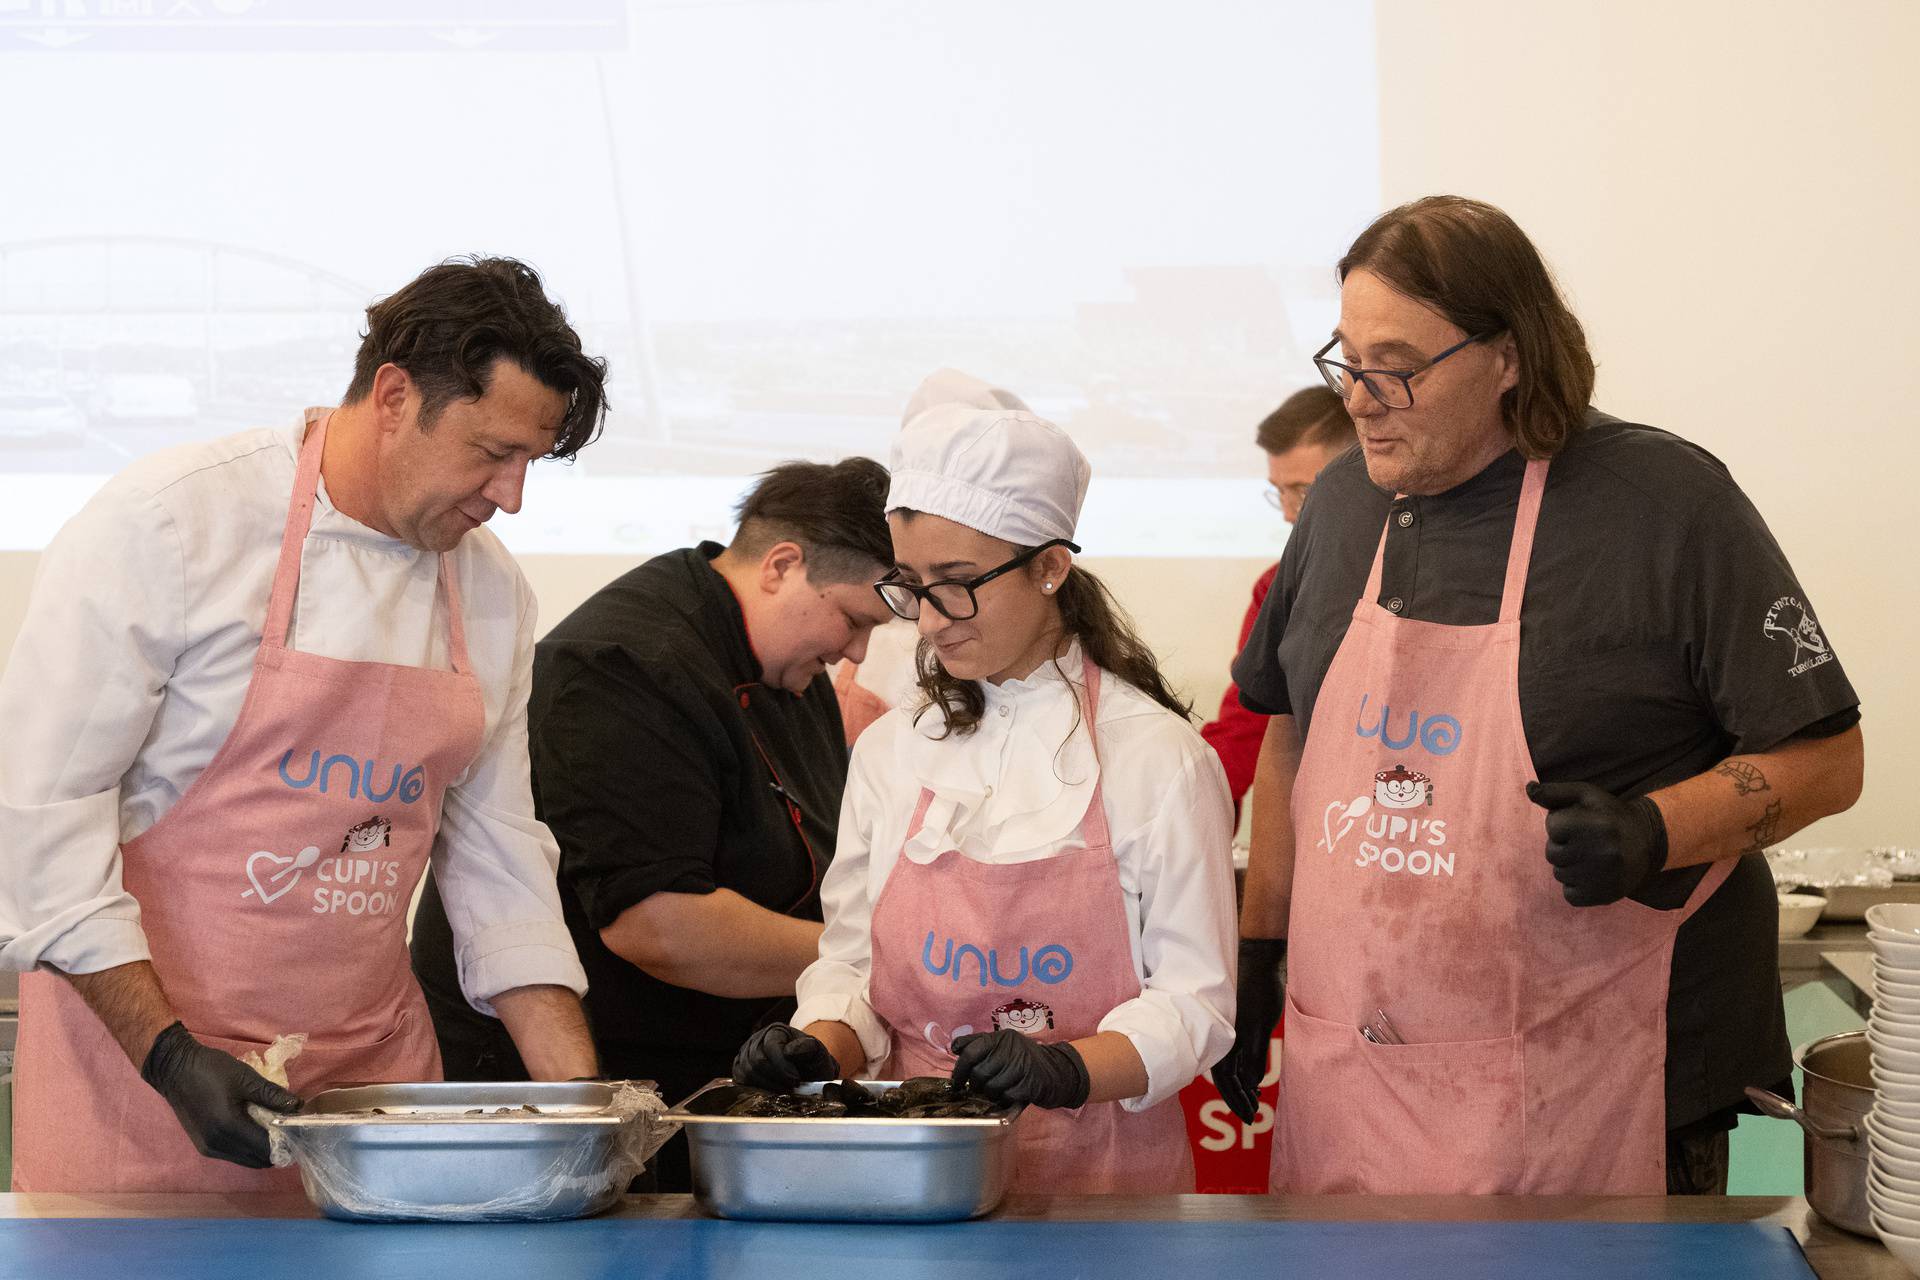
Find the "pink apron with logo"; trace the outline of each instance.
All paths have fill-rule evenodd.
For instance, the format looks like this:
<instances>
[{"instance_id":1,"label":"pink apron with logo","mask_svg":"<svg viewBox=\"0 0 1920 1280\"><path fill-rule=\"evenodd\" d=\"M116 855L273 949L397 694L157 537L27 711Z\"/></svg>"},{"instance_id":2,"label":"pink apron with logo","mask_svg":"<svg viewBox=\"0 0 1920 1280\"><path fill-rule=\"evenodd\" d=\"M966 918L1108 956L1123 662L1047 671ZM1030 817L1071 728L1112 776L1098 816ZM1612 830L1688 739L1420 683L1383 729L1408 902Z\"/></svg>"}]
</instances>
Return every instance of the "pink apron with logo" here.
<instances>
[{"instance_id":1,"label":"pink apron with logo","mask_svg":"<svg viewBox=\"0 0 1920 1280\"><path fill-rule=\"evenodd\" d=\"M1107 1014L1143 991L1132 960L1129 924L1103 802L1102 784L1098 781L1079 829L1085 847L1015 864L985 864L948 849L927 864L915 863L904 850L921 828L934 795L923 787L899 856L873 908L870 1001L892 1030L892 1050L880 1079L950 1074L955 1060L948 1047L956 1035L1012 1028L1050 1044L1092 1037ZM1136 1114L1115 1102L1091 1103L1073 1110L1028 1108L1018 1123L1014 1191L1056 1194L1193 1192L1195 1177L1183 1114L1175 1098ZM1101 671L1087 662L1085 723L1097 757L1096 725Z\"/></svg>"},{"instance_id":2,"label":"pink apron with logo","mask_svg":"<svg viewBox=\"0 0 1920 1280\"><path fill-rule=\"evenodd\" d=\"M1665 1190L1665 1019L1672 948L1678 928L1728 876L1732 862L1717 862L1681 910L1658 911L1626 899L1604 907L1569 907L1545 857L1545 814L1524 795L1534 776L1517 694L1521 605L1548 465L1534 460L1526 468L1497 623L1457 627L1398 618L1379 606L1385 532L1365 589L1319 694L1292 797L1295 852L1287 1001L1272 1182L1276 1192L1406 1194L1659 1194ZM1360 1032L1381 1013L1402 1043L1375 1043Z\"/></svg>"},{"instance_id":3,"label":"pink apron with logo","mask_svg":"<svg viewBox=\"0 0 1920 1280\"><path fill-rule=\"evenodd\" d=\"M438 1079L441 1064L423 999L410 971L405 942L407 909L434 842L444 789L478 754L485 706L468 662L456 576L446 555L438 563L450 620L451 671L329 659L286 647L328 422L311 425L300 458L260 648L242 710L214 759L158 823L123 848L123 883L138 902L159 980L183 1023L200 1041L233 1054L262 1049L279 1033L305 1032L307 1047L288 1065L291 1087L303 1095L340 1082ZM296 1169L256 1171L198 1155L170 1109L63 978L37 972L24 976L15 1090L14 1188L32 1192L263 1191L298 1187ZM350 599L308 603L308 608L354 609Z\"/></svg>"}]
</instances>

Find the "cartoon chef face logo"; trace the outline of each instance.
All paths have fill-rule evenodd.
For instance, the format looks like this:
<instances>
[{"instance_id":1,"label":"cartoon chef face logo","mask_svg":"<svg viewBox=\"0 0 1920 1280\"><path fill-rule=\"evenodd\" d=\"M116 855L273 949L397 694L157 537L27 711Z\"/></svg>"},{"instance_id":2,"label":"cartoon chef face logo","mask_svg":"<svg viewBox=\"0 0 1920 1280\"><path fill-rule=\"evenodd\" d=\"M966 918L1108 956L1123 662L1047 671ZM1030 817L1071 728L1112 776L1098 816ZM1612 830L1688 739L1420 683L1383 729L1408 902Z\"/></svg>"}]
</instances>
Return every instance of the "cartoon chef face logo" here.
<instances>
[{"instance_id":1,"label":"cartoon chef face logo","mask_svg":"<svg viewBox=\"0 0 1920 1280\"><path fill-rule=\"evenodd\" d=\"M1432 781L1427 775L1406 769L1403 765L1396 765L1392 768L1375 773L1374 799L1383 808L1403 810L1432 804Z\"/></svg>"},{"instance_id":2,"label":"cartoon chef face logo","mask_svg":"<svg viewBox=\"0 0 1920 1280\"><path fill-rule=\"evenodd\" d=\"M1030 1036L1054 1028L1054 1015L1050 1007L1042 1003L1017 998L1007 1003L999 1006L992 1011L992 1024L996 1030L1013 1030Z\"/></svg>"},{"instance_id":3,"label":"cartoon chef face logo","mask_svg":"<svg viewBox=\"0 0 1920 1280\"><path fill-rule=\"evenodd\" d=\"M367 820L349 829L346 833L340 849L342 853L368 853L375 849L389 846L391 823L379 815L375 815Z\"/></svg>"}]
</instances>

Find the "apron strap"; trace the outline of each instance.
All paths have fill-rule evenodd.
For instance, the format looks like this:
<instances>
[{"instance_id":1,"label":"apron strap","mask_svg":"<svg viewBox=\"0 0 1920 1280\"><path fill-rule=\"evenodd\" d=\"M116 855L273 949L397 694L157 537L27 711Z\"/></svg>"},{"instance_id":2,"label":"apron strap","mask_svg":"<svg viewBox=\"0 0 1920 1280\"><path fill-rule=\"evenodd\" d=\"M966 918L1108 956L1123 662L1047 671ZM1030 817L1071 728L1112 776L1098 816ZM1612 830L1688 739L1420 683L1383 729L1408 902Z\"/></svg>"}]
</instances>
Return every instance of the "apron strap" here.
<instances>
[{"instance_id":1,"label":"apron strap","mask_svg":"<svg viewBox=\"0 0 1920 1280\"><path fill-rule=\"evenodd\" d=\"M285 649L300 578L302 549L311 526L327 430L332 416L331 412L313 421L300 452L262 635L262 647L277 650ZM441 553L437 558L438 581L447 599L449 622L449 652L453 671L463 675L472 674L464 630L462 598L449 553Z\"/></svg>"},{"instance_id":2,"label":"apron strap","mask_svg":"<svg viewBox=\"0 0 1920 1280\"><path fill-rule=\"evenodd\" d=\"M1100 758L1096 726L1102 670L1090 660L1083 657L1083 666L1086 682L1086 706L1087 728L1096 766L1100 771L1081 825L1082 836L1089 848L1110 847L1112 842L1103 796L1104 768Z\"/></svg>"},{"instance_id":3,"label":"apron strap","mask_svg":"<svg viewBox=\"0 0 1920 1280\"><path fill-rule=\"evenodd\" d=\"M1722 858L1714 862L1695 888L1679 912L1679 920L1683 922L1695 914L1731 875L1737 860Z\"/></svg>"},{"instance_id":4,"label":"apron strap","mask_svg":"<svg viewBox=\"0 0 1920 1280\"><path fill-rule=\"evenodd\" d=\"M923 786L903 842L903 848L918 835L924 824L924 819L935 797L931 790Z\"/></svg>"},{"instance_id":5,"label":"apron strap","mask_svg":"<svg viewBox=\"0 0 1920 1280\"><path fill-rule=\"evenodd\" d=\"M1499 619L1503 623L1518 622L1550 459L1537 459L1527 462L1511 541Z\"/></svg>"},{"instance_id":6,"label":"apron strap","mask_svg":"<svg viewBox=\"0 0 1920 1280\"><path fill-rule=\"evenodd\" d=\"M276 650L285 648L293 607L297 593L303 544L310 527L327 428L331 417L328 413L311 424L300 453L271 592L267 617L262 636L263 647Z\"/></svg>"},{"instance_id":7,"label":"apron strap","mask_svg":"<svg viewBox=\"0 0 1920 1280\"><path fill-rule=\"evenodd\" d=\"M438 554L439 581L444 590L448 607L449 629L449 651L452 669L460 675L472 674L464 631L462 597L450 553Z\"/></svg>"}]
</instances>

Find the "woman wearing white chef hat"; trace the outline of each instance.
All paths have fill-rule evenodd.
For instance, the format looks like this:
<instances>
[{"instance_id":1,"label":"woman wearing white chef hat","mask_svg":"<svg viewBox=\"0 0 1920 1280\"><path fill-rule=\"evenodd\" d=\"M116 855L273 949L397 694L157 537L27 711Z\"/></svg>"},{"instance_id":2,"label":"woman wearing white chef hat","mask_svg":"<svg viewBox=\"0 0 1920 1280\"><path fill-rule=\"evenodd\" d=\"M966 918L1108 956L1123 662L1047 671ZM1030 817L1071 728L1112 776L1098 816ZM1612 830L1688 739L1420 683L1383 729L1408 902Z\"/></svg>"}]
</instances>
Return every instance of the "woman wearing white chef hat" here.
<instances>
[{"instance_id":1,"label":"woman wearing white chef hat","mask_svg":"<svg viewBox=\"0 0 1920 1280\"><path fill-rule=\"evenodd\" d=\"M1235 932L1229 851L1233 816L1221 768L1104 587L1071 559L1091 466L1066 434L1008 393L947 369L916 391L892 451L888 515L897 567L876 589L899 616L918 621L920 701L887 714L860 738L852 758L835 856L821 886L825 925L819 959L801 975L794 1022L756 1032L736 1058L735 1078L772 1089L841 1075L888 1079L945 1073L994 1097L1033 1104L1020 1126L1016 1188L1064 1192L1191 1192L1194 1175L1177 1093L1231 1045Z\"/></svg>"}]
</instances>

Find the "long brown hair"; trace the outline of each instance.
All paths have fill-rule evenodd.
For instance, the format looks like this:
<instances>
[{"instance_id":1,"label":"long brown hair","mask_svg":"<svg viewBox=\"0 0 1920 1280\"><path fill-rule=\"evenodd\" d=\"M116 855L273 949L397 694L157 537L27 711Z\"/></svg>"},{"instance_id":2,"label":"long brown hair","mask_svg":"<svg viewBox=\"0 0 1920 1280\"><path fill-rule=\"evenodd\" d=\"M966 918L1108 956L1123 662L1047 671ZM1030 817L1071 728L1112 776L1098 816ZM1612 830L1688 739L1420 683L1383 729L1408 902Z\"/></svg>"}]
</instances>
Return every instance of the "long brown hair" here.
<instances>
[{"instance_id":1,"label":"long brown hair","mask_svg":"<svg viewBox=\"0 0 1920 1280\"><path fill-rule=\"evenodd\" d=\"M1518 383L1502 394L1501 412L1523 455L1536 460L1556 455L1582 429L1595 383L1595 369L1582 326L1567 305L1535 246L1507 214L1490 204L1456 196L1430 196L1400 206L1378 217L1355 241L1336 268L1341 282L1356 268L1372 271L1397 291L1432 308L1468 335L1508 332L1516 344L1519 363Z\"/></svg>"},{"instance_id":2,"label":"long brown hair","mask_svg":"<svg viewBox=\"0 0 1920 1280\"><path fill-rule=\"evenodd\" d=\"M1091 572L1075 564L1066 575L1056 596L1064 633L1079 641L1084 659L1128 683L1184 719L1191 716L1191 703L1178 699L1166 681L1153 654L1106 586ZM941 665L930 643L922 638L916 649L916 680L925 702L915 710L914 721L927 711L937 708L942 712L946 729L942 737L967 735L977 728L985 712L985 695L978 681L956 679ZM1067 678L1056 657L1051 661L1063 680Z\"/></svg>"}]
</instances>

